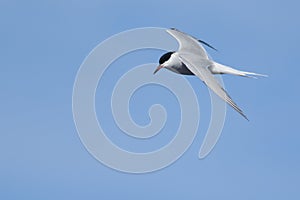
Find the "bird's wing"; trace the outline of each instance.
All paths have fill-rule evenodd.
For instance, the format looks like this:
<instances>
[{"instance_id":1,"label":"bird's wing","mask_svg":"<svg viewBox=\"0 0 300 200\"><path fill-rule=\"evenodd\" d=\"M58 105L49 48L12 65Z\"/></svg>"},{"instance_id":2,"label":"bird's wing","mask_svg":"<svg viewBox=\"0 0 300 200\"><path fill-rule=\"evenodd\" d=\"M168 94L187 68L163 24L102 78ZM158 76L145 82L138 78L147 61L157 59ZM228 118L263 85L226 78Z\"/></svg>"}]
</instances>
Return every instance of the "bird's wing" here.
<instances>
[{"instance_id":1,"label":"bird's wing","mask_svg":"<svg viewBox=\"0 0 300 200\"><path fill-rule=\"evenodd\" d=\"M199 57L208 59L208 55L204 48L201 45L196 38L193 37L180 31L176 29L167 29L166 31L171 35L177 40L179 44L179 48L178 51L183 52L187 52L197 54Z\"/></svg>"},{"instance_id":2,"label":"bird's wing","mask_svg":"<svg viewBox=\"0 0 300 200\"><path fill-rule=\"evenodd\" d=\"M178 52L180 58L182 62L186 65L189 70L200 78L209 88L232 107L246 119L249 120L243 112L231 98L225 90L217 81L210 71L209 71L208 67L213 64L213 62L207 59L203 59L197 55L195 54L184 52Z\"/></svg>"},{"instance_id":3,"label":"bird's wing","mask_svg":"<svg viewBox=\"0 0 300 200\"><path fill-rule=\"evenodd\" d=\"M217 81L208 69L209 66L213 64L213 62L209 60L209 58L205 50L199 43L197 39L176 29L168 29L167 32L171 35L177 40L179 44L179 48L177 52L182 62L187 66L190 71L196 75L215 93L221 98L225 101L245 118L248 119L241 109L237 105L231 98L225 90Z\"/></svg>"}]
</instances>

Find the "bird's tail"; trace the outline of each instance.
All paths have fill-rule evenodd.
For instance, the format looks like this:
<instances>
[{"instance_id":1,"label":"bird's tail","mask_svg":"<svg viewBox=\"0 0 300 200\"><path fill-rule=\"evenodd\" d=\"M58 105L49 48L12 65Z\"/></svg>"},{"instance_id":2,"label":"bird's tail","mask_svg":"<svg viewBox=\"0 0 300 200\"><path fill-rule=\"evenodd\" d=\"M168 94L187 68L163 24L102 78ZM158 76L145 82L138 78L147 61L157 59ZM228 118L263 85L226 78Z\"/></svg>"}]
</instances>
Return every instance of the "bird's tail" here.
<instances>
[{"instance_id":1,"label":"bird's tail","mask_svg":"<svg viewBox=\"0 0 300 200\"><path fill-rule=\"evenodd\" d=\"M242 71L232 68L228 66L227 66L214 62L214 63L210 68L211 72L214 74L228 74L240 76L246 77L253 78L257 79L257 77L268 77L268 75L260 74L252 72Z\"/></svg>"},{"instance_id":2,"label":"bird's tail","mask_svg":"<svg viewBox=\"0 0 300 200\"><path fill-rule=\"evenodd\" d=\"M237 75L245 77L257 79L259 77L268 77L268 75L260 74L252 72L241 71L237 71L240 73L236 74Z\"/></svg>"}]
</instances>

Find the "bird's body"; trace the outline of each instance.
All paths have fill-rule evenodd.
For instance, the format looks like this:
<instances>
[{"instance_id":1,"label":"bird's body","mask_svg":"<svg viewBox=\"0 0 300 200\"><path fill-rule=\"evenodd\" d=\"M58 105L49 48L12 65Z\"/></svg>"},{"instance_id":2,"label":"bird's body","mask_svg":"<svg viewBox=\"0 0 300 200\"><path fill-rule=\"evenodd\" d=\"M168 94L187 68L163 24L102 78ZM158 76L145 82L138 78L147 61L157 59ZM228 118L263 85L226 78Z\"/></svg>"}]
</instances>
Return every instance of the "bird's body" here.
<instances>
[{"instance_id":1,"label":"bird's body","mask_svg":"<svg viewBox=\"0 0 300 200\"><path fill-rule=\"evenodd\" d=\"M169 52L163 55L161 61L160 59L160 64L166 63L165 64L165 68L176 73L186 75L194 75L188 68L180 59L180 58L176 52Z\"/></svg>"},{"instance_id":2,"label":"bird's body","mask_svg":"<svg viewBox=\"0 0 300 200\"><path fill-rule=\"evenodd\" d=\"M167 52L160 58L159 63L160 64L157 68L154 73L155 73L162 68L165 68L179 74L188 75L195 75L199 77L208 87L231 106L244 117L247 119L246 115L242 111L233 101L224 89L219 84L214 77L213 74L228 74L247 77L266 76L257 73L242 71L220 64L210 59L208 55L205 50L200 43L202 43L212 48L214 48L208 44L189 35L179 31L175 29L168 29L167 32L175 38L179 43L179 50L172 52Z\"/></svg>"}]
</instances>

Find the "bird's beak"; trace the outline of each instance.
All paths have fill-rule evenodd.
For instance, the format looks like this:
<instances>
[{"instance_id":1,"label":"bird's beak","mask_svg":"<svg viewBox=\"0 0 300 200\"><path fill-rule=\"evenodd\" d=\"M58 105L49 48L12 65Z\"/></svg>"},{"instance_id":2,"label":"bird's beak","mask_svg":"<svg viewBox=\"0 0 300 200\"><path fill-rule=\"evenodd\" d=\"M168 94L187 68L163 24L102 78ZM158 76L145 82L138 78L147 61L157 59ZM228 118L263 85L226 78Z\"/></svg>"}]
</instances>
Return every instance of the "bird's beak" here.
<instances>
[{"instance_id":1,"label":"bird's beak","mask_svg":"<svg viewBox=\"0 0 300 200\"><path fill-rule=\"evenodd\" d=\"M163 68L162 64L161 66L160 64L156 69L153 74L157 73L161 68Z\"/></svg>"}]
</instances>

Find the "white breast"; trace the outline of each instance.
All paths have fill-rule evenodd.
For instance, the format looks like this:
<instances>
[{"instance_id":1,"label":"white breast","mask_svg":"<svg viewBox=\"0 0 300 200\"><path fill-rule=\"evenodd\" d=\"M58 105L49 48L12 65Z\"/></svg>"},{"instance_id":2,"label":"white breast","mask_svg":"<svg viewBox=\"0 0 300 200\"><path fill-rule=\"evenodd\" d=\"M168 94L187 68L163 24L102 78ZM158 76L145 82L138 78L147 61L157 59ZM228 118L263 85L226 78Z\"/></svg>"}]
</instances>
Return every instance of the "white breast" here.
<instances>
[{"instance_id":1,"label":"white breast","mask_svg":"<svg viewBox=\"0 0 300 200\"><path fill-rule=\"evenodd\" d=\"M189 75L193 75L193 74L185 65L180 59L178 54L176 52L172 54L168 61L167 61L163 64L165 68L176 73L180 74Z\"/></svg>"}]
</instances>

